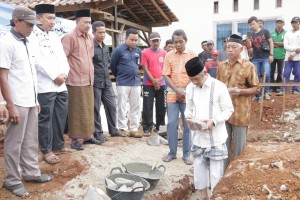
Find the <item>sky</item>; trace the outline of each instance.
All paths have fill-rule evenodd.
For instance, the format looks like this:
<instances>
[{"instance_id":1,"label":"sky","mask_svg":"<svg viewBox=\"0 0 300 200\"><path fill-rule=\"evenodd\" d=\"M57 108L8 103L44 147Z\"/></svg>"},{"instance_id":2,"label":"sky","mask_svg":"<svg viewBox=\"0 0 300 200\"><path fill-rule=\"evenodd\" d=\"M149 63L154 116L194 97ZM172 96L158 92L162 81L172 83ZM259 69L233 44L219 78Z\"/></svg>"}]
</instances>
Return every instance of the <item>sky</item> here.
<instances>
[{"instance_id":1,"label":"sky","mask_svg":"<svg viewBox=\"0 0 300 200\"><path fill-rule=\"evenodd\" d=\"M179 20L179 22L174 22L169 26L165 27L155 28L152 30L159 32L162 38L161 45L162 49L167 39L171 39L172 33L177 29L182 29L186 32L188 40L186 48L193 50L195 53L199 53L202 51L201 46L201 40L198 35L200 27L196 25L194 20L191 19L199 19L201 16L197 7L198 4L199 6L199 0L164 0L167 5L171 10L177 17ZM203 17L203 12L202 15Z\"/></svg>"}]
</instances>

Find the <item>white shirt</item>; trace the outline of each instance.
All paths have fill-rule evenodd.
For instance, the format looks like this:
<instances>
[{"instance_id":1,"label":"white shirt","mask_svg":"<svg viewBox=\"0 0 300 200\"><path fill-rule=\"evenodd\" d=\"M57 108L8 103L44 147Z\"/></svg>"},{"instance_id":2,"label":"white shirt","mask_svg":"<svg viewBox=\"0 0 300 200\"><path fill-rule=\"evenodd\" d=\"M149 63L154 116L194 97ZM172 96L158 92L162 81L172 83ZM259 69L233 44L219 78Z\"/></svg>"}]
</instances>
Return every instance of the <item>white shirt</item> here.
<instances>
[{"instance_id":1,"label":"white shirt","mask_svg":"<svg viewBox=\"0 0 300 200\"><path fill-rule=\"evenodd\" d=\"M211 84L213 80L215 83L214 89L213 104L213 114L211 119L213 120L215 125L212 129L213 144L211 144L209 135L209 131L193 131L193 144L197 146L202 148L206 148L214 146L218 146L226 142L227 137L228 137L226 128L225 121L229 119L234 110L234 108L227 88L225 84L213 78L208 75L208 76L202 87L197 86L192 83L189 83L186 89L186 104L185 117L193 119L198 121L202 121L210 119L209 116L210 102Z\"/></svg>"},{"instance_id":2,"label":"white shirt","mask_svg":"<svg viewBox=\"0 0 300 200\"><path fill-rule=\"evenodd\" d=\"M300 30L296 31L291 30L291 31L286 32L286 34L284 36L284 47L286 50L285 62L286 61L288 61L288 58L291 54L293 57L293 61L297 61L300 60L300 54L295 52L297 48L300 48Z\"/></svg>"},{"instance_id":3,"label":"white shirt","mask_svg":"<svg viewBox=\"0 0 300 200\"><path fill-rule=\"evenodd\" d=\"M36 62L36 66L38 81L38 93L59 92L66 91L67 89L65 83L59 86L54 83L54 79L55 80L59 74L68 74L69 70L69 66L61 41L57 35L53 32L46 32L35 26L33 31L29 38L30 41L35 43L37 49L39 49L39 53Z\"/></svg>"},{"instance_id":4,"label":"white shirt","mask_svg":"<svg viewBox=\"0 0 300 200\"><path fill-rule=\"evenodd\" d=\"M35 65L35 60L34 49L31 43L27 41L25 46L24 42L20 39L24 38L19 34L12 30L5 34L0 40L0 68L4 68L9 70L8 75L8 82L12 99L15 105L23 107L34 107L38 105L37 96L37 79ZM27 52L26 45L28 50Z\"/></svg>"}]
</instances>

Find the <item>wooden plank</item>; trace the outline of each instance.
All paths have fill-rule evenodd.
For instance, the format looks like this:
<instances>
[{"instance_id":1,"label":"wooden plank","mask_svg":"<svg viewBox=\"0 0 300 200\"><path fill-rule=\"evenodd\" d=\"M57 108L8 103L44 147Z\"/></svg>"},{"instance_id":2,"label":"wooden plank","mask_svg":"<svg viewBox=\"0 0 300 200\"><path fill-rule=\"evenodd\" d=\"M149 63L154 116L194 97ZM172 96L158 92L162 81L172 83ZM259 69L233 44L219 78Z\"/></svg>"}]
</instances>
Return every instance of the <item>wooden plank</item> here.
<instances>
[{"instance_id":1,"label":"wooden plank","mask_svg":"<svg viewBox=\"0 0 300 200\"><path fill-rule=\"evenodd\" d=\"M140 23L143 21L133 12L132 12L130 8L124 4L123 6L125 7L125 8L135 19L137 21Z\"/></svg>"},{"instance_id":2,"label":"wooden plank","mask_svg":"<svg viewBox=\"0 0 300 200\"><path fill-rule=\"evenodd\" d=\"M139 1L140 0L136 0L136 2L148 16L154 23L156 21L152 16L144 7Z\"/></svg>"},{"instance_id":3,"label":"wooden plank","mask_svg":"<svg viewBox=\"0 0 300 200\"><path fill-rule=\"evenodd\" d=\"M162 10L156 2L155 0L150 0L151 2L155 7L158 11L163 17L165 19L169 22L171 21L168 17Z\"/></svg>"},{"instance_id":4,"label":"wooden plank","mask_svg":"<svg viewBox=\"0 0 300 200\"><path fill-rule=\"evenodd\" d=\"M290 82L286 83L260 83L259 86L300 86L300 83L297 83Z\"/></svg>"},{"instance_id":5,"label":"wooden plank","mask_svg":"<svg viewBox=\"0 0 300 200\"><path fill-rule=\"evenodd\" d=\"M144 26L138 24L121 18L117 18L117 22L121 24L124 24L128 26L133 27L140 30L147 32L150 32L152 28ZM108 21L115 21L115 17L111 15L109 16L102 13L99 13L98 18L99 20Z\"/></svg>"}]
</instances>

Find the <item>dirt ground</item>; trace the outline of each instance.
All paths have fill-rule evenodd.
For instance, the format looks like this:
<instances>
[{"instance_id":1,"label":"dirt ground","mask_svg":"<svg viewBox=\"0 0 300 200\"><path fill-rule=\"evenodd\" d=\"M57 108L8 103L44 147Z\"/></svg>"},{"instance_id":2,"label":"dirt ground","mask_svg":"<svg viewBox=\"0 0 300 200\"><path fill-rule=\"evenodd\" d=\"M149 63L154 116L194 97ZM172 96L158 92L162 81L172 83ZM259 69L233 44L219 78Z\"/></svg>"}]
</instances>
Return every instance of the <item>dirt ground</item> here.
<instances>
[{"instance_id":1,"label":"dirt ground","mask_svg":"<svg viewBox=\"0 0 300 200\"><path fill-rule=\"evenodd\" d=\"M216 197L222 197L223 200L244 199L267 199L268 194L262 191L264 183L271 190L274 195L281 195L281 199L289 199L293 200L300 199L300 117L300 100L299 96L288 94L286 97L285 116L283 121L281 117L283 97L278 97L273 94L269 102L263 101L263 120L259 121L259 109L261 104L253 100L251 117L252 119L248 137L248 145L242 155L232 162L227 170L225 175L215 189L212 199ZM158 160L158 165L163 164L167 169L164 176L153 191L146 192L143 199L150 200L150 199L175 200L190 199L197 200L198 196L192 194L193 190L192 185L192 167L184 164L181 159L182 154L181 149L178 149L177 159L169 163L162 163L161 158L168 150L168 146L162 145L155 147L146 145L146 138L139 139L127 138L111 138L108 142L100 146L92 145L87 145L84 151L77 152L70 154L60 155L61 163L54 165L50 165L42 161L40 162L41 170L55 175L55 180L45 184L35 184L25 183L26 188L31 192L31 199L83 199L89 185L93 185L105 191L104 178L110 174L110 170L115 167L121 167L122 163L135 162L145 162L150 164ZM3 142L0 137L0 183L2 183L5 176L5 172L3 154ZM2 188L0 190L0 199L18 199ZM281 160L284 167L276 168L276 162L280 163ZM288 191L282 191L279 189L281 185L285 185ZM68 145L70 141L66 137Z\"/></svg>"}]
</instances>

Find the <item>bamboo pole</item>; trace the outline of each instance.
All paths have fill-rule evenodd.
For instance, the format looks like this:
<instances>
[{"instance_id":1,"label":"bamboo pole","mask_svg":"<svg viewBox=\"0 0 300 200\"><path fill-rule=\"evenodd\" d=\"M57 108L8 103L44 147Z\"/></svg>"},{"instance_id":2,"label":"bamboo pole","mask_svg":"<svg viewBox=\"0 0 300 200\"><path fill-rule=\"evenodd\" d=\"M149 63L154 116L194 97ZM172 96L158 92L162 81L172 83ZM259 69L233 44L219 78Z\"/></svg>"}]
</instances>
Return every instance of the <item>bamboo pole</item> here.
<instances>
[{"instance_id":1,"label":"bamboo pole","mask_svg":"<svg viewBox=\"0 0 300 200\"><path fill-rule=\"evenodd\" d=\"M283 100L282 110L282 114L280 118L281 121L284 122L284 118L285 106L286 92L286 87L283 87L283 98L282 102ZM286 83L286 78L284 77L283 83Z\"/></svg>"},{"instance_id":2,"label":"bamboo pole","mask_svg":"<svg viewBox=\"0 0 300 200\"><path fill-rule=\"evenodd\" d=\"M265 87L262 87L262 94L261 99L262 97L261 101L259 115L259 119L261 122L262 118L262 112L263 108L264 96ZM263 84L265 84L266 78L266 74L264 71L263 80Z\"/></svg>"}]
</instances>

